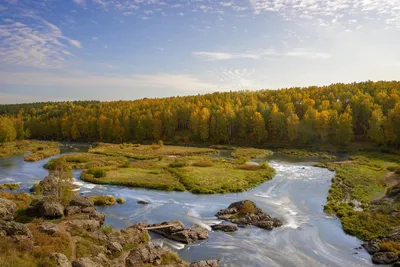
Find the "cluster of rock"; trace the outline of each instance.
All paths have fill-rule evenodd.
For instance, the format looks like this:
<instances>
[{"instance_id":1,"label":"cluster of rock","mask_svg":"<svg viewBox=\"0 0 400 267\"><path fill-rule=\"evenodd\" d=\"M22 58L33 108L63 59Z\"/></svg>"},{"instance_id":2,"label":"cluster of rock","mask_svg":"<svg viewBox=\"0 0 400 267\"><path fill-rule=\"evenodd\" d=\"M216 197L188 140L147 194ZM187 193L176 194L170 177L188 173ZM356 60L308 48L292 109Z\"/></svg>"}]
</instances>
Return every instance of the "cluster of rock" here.
<instances>
[{"instance_id":1,"label":"cluster of rock","mask_svg":"<svg viewBox=\"0 0 400 267\"><path fill-rule=\"evenodd\" d=\"M192 227L188 228L180 221L167 221L151 225L143 224L141 226L151 231L161 235L169 239L177 241L186 244L192 244L199 241L204 240L208 238L208 230L197 225L193 225Z\"/></svg>"},{"instance_id":2,"label":"cluster of rock","mask_svg":"<svg viewBox=\"0 0 400 267\"><path fill-rule=\"evenodd\" d=\"M97 211L92 200L88 197L73 195L67 205L58 195L60 191L60 184L65 182L53 176L49 176L39 184L42 194L32 201L26 212L31 217L43 218L45 220L38 220L30 225L14 221L17 208L16 204L11 200L0 198L0 236L14 243L22 244L28 251L32 251L36 246L35 237L30 229L36 228L35 231L57 236L66 235L70 241L70 246L76 249L77 243L82 240L91 240L91 246L95 247L96 254L91 253L86 257L79 257L73 252L70 260L64 253L51 253L51 259L60 267L100 267L107 266L128 267L151 266L178 267L219 267L218 261L203 261L195 263L189 263L180 259L168 248L156 246L150 241L146 228L151 226L143 223L133 225L125 229L114 229L110 228L106 231L101 228L105 220L105 215ZM172 228L163 230L162 234L169 238L188 244L208 237L208 231L197 227L185 228L182 223L177 221ZM170 221L156 225L170 224ZM45 219L59 219L51 221Z\"/></svg>"},{"instance_id":3,"label":"cluster of rock","mask_svg":"<svg viewBox=\"0 0 400 267\"><path fill-rule=\"evenodd\" d=\"M226 209L220 210L216 215L218 218L241 226L250 225L256 226L264 229L271 230L276 227L282 226L282 221L277 218L274 218L267 214L252 201L248 200L244 200L242 201L234 202ZM227 230L231 231L234 230L234 227L229 225L218 225L213 227L213 229L221 230L225 231Z\"/></svg>"},{"instance_id":4,"label":"cluster of rock","mask_svg":"<svg viewBox=\"0 0 400 267\"><path fill-rule=\"evenodd\" d=\"M397 254L393 252L383 251L379 245L383 242L400 242L400 228L399 227L394 233L389 236L385 237L376 238L363 243L362 245L366 251L372 255L372 259L373 263L378 264L393 264L393 266L400 266L400 259Z\"/></svg>"}]
</instances>

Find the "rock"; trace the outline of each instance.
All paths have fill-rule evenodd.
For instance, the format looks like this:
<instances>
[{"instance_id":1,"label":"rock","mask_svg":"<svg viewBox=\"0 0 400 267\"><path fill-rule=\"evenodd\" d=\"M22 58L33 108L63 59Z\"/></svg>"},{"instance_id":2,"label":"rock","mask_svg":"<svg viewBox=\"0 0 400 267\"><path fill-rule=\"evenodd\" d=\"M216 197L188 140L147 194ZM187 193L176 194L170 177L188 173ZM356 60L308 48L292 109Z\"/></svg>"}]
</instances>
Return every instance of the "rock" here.
<instances>
[{"instance_id":1,"label":"rock","mask_svg":"<svg viewBox=\"0 0 400 267\"><path fill-rule=\"evenodd\" d=\"M41 217L50 218L60 218L63 216L64 212L64 207L58 202L54 200L46 199L43 203L39 210Z\"/></svg>"},{"instance_id":2,"label":"rock","mask_svg":"<svg viewBox=\"0 0 400 267\"><path fill-rule=\"evenodd\" d=\"M123 248L120 243L116 242L109 242L107 246L108 250L109 250L113 253L118 253L123 251Z\"/></svg>"},{"instance_id":3,"label":"rock","mask_svg":"<svg viewBox=\"0 0 400 267\"><path fill-rule=\"evenodd\" d=\"M0 218L7 221L13 220L17 207L15 203L9 200L4 198L0 198Z\"/></svg>"},{"instance_id":4,"label":"rock","mask_svg":"<svg viewBox=\"0 0 400 267\"><path fill-rule=\"evenodd\" d=\"M78 258L72 262L72 266L75 267L101 267L101 265L95 262L89 258Z\"/></svg>"},{"instance_id":5,"label":"rock","mask_svg":"<svg viewBox=\"0 0 400 267\"><path fill-rule=\"evenodd\" d=\"M95 212L90 214L89 215L89 219L98 221L100 225L103 225L105 220L105 214L101 212Z\"/></svg>"},{"instance_id":6,"label":"rock","mask_svg":"<svg viewBox=\"0 0 400 267\"><path fill-rule=\"evenodd\" d=\"M137 203L139 204L146 205L150 203L144 200L138 200Z\"/></svg>"},{"instance_id":7,"label":"rock","mask_svg":"<svg viewBox=\"0 0 400 267\"><path fill-rule=\"evenodd\" d=\"M377 252L373 255L372 260L372 262L376 264L392 264L398 261L398 256L396 253L390 252Z\"/></svg>"},{"instance_id":8,"label":"rock","mask_svg":"<svg viewBox=\"0 0 400 267\"><path fill-rule=\"evenodd\" d=\"M98 230L100 228L100 224L99 221L93 220L72 220L68 222L69 227L70 226L77 227L77 228L86 230L90 232Z\"/></svg>"},{"instance_id":9,"label":"rock","mask_svg":"<svg viewBox=\"0 0 400 267\"><path fill-rule=\"evenodd\" d=\"M240 225L253 225L264 229L271 230L275 227L279 227L282 225L282 221L276 218L273 218L269 215L263 212L263 210L256 206L255 202L248 200L244 200L242 201L234 202L226 209L221 210L215 215L220 219L228 221Z\"/></svg>"},{"instance_id":10,"label":"rock","mask_svg":"<svg viewBox=\"0 0 400 267\"><path fill-rule=\"evenodd\" d=\"M85 213L95 213L96 211L96 209L93 205L93 207L87 207L82 209L82 212Z\"/></svg>"},{"instance_id":11,"label":"rock","mask_svg":"<svg viewBox=\"0 0 400 267\"><path fill-rule=\"evenodd\" d=\"M214 225L210 227L215 231L232 232L234 232L238 230L238 227L236 225L232 224L217 224L219 225Z\"/></svg>"},{"instance_id":12,"label":"rock","mask_svg":"<svg viewBox=\"0 0 400 267\"><path fill-rule=\"evenodd\" d=\"M65 209L65 214L66 216L70 216L76 214L81 213L81 208L78 206L70 206Z\"/></svg>"},{"instance_id":13,"label":"rock","mask_svg":"<svg viewBox=\"0 0 400 267\"><path fill-rule=\"evenodd\" d=\"M69 261L68 259L64 254L60 253L53 253L52 252L51 257L57 263L57 267L72 267L72 265Z\"/></svg>"},{"instance_id":14,"label":"rock","mask_svg":"<svg viewBox=\"0 0 400 267\"><path fill-rule=\"evenodd\" d=\"M167 238L180 242L187 244L191 244L200 240L208 239L208 230L196 225L190 228L186 228L182 222L178 221L168 221L157 224L151 225L148 227L156 227L166 225L172 225L169 227L150 230L156 233L160 234Z\"/></svg>"},{"instance_id":15,"label":"rock","mask_svg":"<svg viewBox=\"0 0 400 267\"><path fill-rule=\"evenodd\" d=\"M24 224L12 221L2 221L4 222L0 222L0 236L25 236L31 238L32 236L32 234L28 227Z\"/></svg>"},{"instance_id":16,"label":"rock","mask_svg":"<svg viewBox=\"0 0 400 267\"><path fill-rule=\"evenodd\" d=\"M375 240L371 240L367 242L364 242L362 245L362 246L368 253L372 255L373 254L380 251L380 247L377 241Z\"/></svg>"},{"instance_id":17,"label":"rock","mask_svg":"<svg viewBox=\"0 0 400 267\"><path fill-rule=\"evenodd\" d=\"M220 267L219 262L216 260L206 260L208 261L203 261L192 263L191 262L190 267Z\"/></svg>"},{"instance_id":18,"label":"rock","mask_svg":"<svg viewBox=\"0 0 400 267\"><path fill-rule=\"evenodd\" d=\"M131 251L127 257L125 261L126 267L136 267L148 264L160 265L161 263L161 257L166 254L170 252L170 250L169 249L156 246L155 247L153 243L147 243L144 247L138 248Z\"/></svg>"},{"instance_id":19,"label":"rock","mask_svg":"<svg viewBox=\"0 0 400 267\"><path fill-rule=\"evenodd\" d=\"M396 262L391 266L394 267L400 267L400 261Z\"/></svg>"},{"instance_id":20,"label":"rock","mask_svg":"<svg viewBox=\"0 0 400 267\"><path fill-rule=\"evenodd\" d=\"M42 232L49 234L53 234L60 231L58 225L55 224L50 222L46 222L39 226L38 225L38 229L41 233Z\"/></svg>"},{"instance_id":21,"label":"rock","mask_svg":"<svg viewBox=\"0 0 400 267\"><path fill-rule=\"evenodd\" d=\"M78 206L84 208L89 207L93 207L94 205L93 201L88 197L78 196L74 196L70 202L69 206Z\"/></svg>"},{"instance_id":22,"label":"rock","mask_svg":"<svg viewBox=\"0 0 400 267\"><path fill-rule=\"evenodd\" d=\"M36 200L32 201L32 202L28 209L28 212L31 216L42 217L50 219L59 218L63 216L64 214L64 208L56 199L50 198L46 198L42 200Z\"/></svg>"}]
</instances>

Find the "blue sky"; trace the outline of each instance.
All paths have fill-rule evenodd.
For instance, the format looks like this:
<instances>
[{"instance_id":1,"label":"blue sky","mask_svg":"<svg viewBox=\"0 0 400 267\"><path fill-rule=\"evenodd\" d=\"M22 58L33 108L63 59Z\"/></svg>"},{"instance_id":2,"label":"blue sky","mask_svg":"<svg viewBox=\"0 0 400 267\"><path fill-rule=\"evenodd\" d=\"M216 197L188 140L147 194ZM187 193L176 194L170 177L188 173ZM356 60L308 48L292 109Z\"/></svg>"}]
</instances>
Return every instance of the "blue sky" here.
<instances>
[{"instance_id":1,"label":"blue sky","mask_svg":"<svg viewBox=\"0 0 400 267\"><path fill-rule=\"evenodd\" d=\"M254 90L295 86L322 85L337 82L348 82L368 80L400 80L400 0L157 0L0 0L0 103L8 103L86 99L107 100L130 99L194 94L221 91L250 89Z\"/></svg>"}]
</instances>

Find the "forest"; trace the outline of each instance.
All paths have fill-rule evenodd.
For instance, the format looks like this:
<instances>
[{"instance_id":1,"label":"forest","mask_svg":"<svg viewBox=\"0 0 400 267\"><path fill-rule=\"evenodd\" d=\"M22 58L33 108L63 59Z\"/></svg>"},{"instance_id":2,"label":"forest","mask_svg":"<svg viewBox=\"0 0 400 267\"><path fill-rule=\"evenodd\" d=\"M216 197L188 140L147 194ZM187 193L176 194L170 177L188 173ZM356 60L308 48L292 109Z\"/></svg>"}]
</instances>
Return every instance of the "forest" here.
<instances>
[{"instance_id":1,"label":"forest","mask_svg":"<svg viewBox=\"0 0 400 267\"><path fill-rule=\"evenodd\" d=\"M400 81L382 81L376 82L368 81L359 83L343 84L335 84L320 87L292 88L273 90L226 92L189 96L106 102L93 101L55 102L26 104L0 105L0 143L27 138L50 140L65 140L119 142L167 141L173 143L194 143L272 145L280 144L295 145L313 145L326 144L344 148L353 142L369 142L382 146L400 146Z\"/></svg>"}]
</instances>

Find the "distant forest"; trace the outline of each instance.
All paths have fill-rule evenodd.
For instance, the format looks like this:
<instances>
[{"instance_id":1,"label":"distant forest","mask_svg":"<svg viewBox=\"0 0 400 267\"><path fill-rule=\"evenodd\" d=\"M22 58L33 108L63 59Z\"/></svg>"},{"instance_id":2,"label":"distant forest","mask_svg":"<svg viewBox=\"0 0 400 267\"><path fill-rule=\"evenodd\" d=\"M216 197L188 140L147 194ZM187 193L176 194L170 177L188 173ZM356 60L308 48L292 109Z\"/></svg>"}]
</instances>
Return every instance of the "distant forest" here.
<instances>
[{"instance_id":1,"label":"distant forest","mask_svg":"<svg viewBox=\"0 0 400 267\"><path fill-rule=\"evenodd\" d=\"M334 84L329 86L270 90L227 92L190 96L106 102L91 101L34 103L28 104L0 105L0 143L28 137L37 139L117 142L137 142L162 140L179 143L208 143L223 144L228 143L270 145L283 143L287 144L302 145L330 144L336 146L345 146L354 141L371 141L378 145L391 145L398 146L400 142L400 81L387 82L382 81L345 84Z\"/></svg>"}]
</instances>

